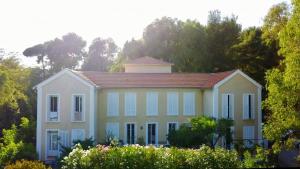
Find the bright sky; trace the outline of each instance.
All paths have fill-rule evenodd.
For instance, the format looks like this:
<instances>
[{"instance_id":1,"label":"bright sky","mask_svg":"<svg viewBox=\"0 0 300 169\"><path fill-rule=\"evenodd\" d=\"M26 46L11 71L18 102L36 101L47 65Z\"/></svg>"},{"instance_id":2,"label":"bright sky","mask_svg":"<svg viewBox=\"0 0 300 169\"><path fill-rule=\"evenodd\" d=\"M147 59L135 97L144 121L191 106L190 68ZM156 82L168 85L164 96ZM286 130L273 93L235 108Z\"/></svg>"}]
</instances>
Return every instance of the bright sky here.
<instances>
[{"instance_id":1,"label":"bright sky","mask_svg":"<svg viewBox=\"0 0 300 169\"><path fill-rule=\"evenodd\" d=\"M155 19L165 16L176 18L183 20L190 19L197 19L201 24L206 24L208 11L218 9L222 12L222 16L234 14L238 16L238 22L242 24L243 28L251 26L258 26L262 24L262 20L271 6L286 0L0 0L0 48L4 48L6 51L23 52L23 50L36 44L59 37L69 32L74 32L80 36L89 43L96 37L100 37L105 38L109 37L113 38L119 47L122 47L125 42L133 38L141 38L143 29ZM21 56L22 64L29 66L35 64L35 59L29 59Z\"/></svg>"}]
</instances>

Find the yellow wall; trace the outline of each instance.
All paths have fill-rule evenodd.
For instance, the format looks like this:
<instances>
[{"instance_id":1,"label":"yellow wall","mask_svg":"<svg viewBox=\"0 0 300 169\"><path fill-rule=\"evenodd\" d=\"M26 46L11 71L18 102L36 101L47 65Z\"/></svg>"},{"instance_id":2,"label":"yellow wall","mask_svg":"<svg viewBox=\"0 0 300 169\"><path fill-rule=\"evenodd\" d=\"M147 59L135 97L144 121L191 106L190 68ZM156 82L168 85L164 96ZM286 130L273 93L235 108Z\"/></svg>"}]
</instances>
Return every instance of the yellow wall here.
<instances>
[{"instance_id":1,"label":"yellow wall","mask_svg":"<svg viewBox=\"0 0 300 169\"><path fill-rule=\"evenodd\" d=\"M126 65L125 63L125 72L128 73L171 73L171 65Z\"/></svg>"},{"instance_id":2,"label":"yellow wall","mask_svg":"<svg viewBox=\"0 0 300 169\"><path fill-rule=\"evenodd\" d=\"M120 130L119 131L120 140L124 140L124 128L126 122L135 122L137 129L137 138L142 136L146 140L146 133L145 122L158 122L158 135L159 133L158 140L159 144L167 143L166 142L167 126L167 122L177 122L181 123L188 122L189 117L190 118L194 116L183 116L183 92L195 92L195 106L196 116L203 115L202 106L202 94L201 90L197 89L182 89L178 88L170 89L159 88L155 89L147 88L136 88L132 89L103 89L98 92L98 108L97 131L97 141L102 143L105 139L106 131L106 122L118 122ZM119 92L119 117L107 117L107 92ZM124 116L124 92L136 92L136 117L128 117ZM158 92L158 108L159 116L146 116L146 92ZM179 116L171 116L167 115L167 92L178 92L179 96Z\"/></svg>"},{"instance_id":3,"label":"yellow wall","mask_svg":"<svg viewBox=\"0 0 300 169\"><path fill-rule=\"evenodd\" d=\"M258 103L257 86L256 86L240 74L237 74L237 75L233 77L228 81L221 86L219 88L219 100L218 98L219 108L218 106L219 117L222 117L222 93L230 93L234 94L234 115L235 131L234 136L235 134L235 139L242 139L243 137L243 126L248 126L246 125L255 126L255 139L257 139L257 135L258 113L258 109L257 107ZM245 93L252 93L254 94L255 112L255 119L249 120L243 120L243 94Z\"/></svg>"},{"instance_id":4,"label":"yellow wall","mask_svg":"<svg viewBox=\"0 0 300 169\"><path fill-rule=\"evenodd\" d=\"M75 128L85 129L85 135L87 138L89 131L89 115L90 109L89 111L90 95L89 97L90 88L81 82L68 74L64 74L51 82L42 87L42 114L41 112L42 120L42 151L41 156L42 154L42 159L45 159L46 139L46 129L58 129L65 130L69 132L69 141L71 138L71 129L77 129ZM71 122L72 94L84 94L85 102L84 108L85 116L85 122ZM49 94L59 94L60 101L59 105L60 109L59 114L60 118L60 122L46 122L47 106L47 98Z\"/></svg>"}]
</instances>

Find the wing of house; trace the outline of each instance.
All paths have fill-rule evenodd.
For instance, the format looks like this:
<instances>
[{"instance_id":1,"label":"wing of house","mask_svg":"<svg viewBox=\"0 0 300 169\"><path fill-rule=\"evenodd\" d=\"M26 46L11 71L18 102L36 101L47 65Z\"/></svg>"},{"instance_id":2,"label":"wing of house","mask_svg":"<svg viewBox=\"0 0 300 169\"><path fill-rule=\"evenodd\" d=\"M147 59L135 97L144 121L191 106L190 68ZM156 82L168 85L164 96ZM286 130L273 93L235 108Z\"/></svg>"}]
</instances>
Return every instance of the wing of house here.
<instances>
[{"instance_id":1,"label":"wing of house","mask_svg":"<svg viewBox=\"0 0 300 169\"><path fill-rule=\"evenodd\" d=\"M91 71L76 71L65 69L36 86L37 92L37 150L41 160L51 159L59 155L60 144L70 146L72 141L91 137L95 139L97 143L102 143L109 137L114 137L127 144L135 144L138 138L143 138L146 144L167 144L166 136L169 130L178 128L179 124L186 123L192 117L203 115L219 118L230 118L234 120L234 138L239 139L247 139L258 140L262 139L261 126L261 85L239 70L216 73L171 73L171 64L149 57L144 57L125 63L125 73L107 73Z\"/></svg>"}]
</instances>

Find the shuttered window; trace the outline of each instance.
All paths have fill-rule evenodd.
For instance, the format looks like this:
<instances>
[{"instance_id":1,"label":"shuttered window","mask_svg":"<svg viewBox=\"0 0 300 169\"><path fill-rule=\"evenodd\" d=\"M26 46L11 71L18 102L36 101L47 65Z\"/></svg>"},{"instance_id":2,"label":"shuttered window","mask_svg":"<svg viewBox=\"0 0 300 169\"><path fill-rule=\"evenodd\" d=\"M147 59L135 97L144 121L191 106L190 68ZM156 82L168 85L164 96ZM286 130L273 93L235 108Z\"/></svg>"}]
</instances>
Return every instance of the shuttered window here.
<instances>
[{"instance_id":1,"label":"shuttered window","mask_svg":"<svg viewBox=\"0 0 300 169\"><path fill-rule=\"evenodd\" d=\"M72 120L75 121L83 121L83 95L74 95L73 98L73 109Z\"/></svg>"},{"instance_id":2,"label":"shuttered window","mask_svg":"<svg viewBox=\"0 0 300 169\"><path fill-rule=\"evenodd\" d=\"M135 116L136 114L136 93L125 93L125 116Z\"/></svg>"},{"instance_id":3,"label":"shuttered window","mask_svg":"<svg viewBox=\"0 0 300 169\"><path fill-rule=\"evenodd\" d=\"M48 113L47 120L50 121L59 121L59 96L57 95L49 95L48 100Z\"/></svg>"},{"instance_id":4,"label":"shuttered window","mask_svg":"<svg viewBox=\"0 0 300 169\"><path fill-rule=\"evenodd\" d=\"M234 98L233 94L222 94L222 114L223 118L229 119L233 119L234 111Z\"/></svg>"},{"instance_id":5,"label":"shuttered window","mask_svg":"<svg viewBox=\"0 0 300 169\"><path fill-rule=\"evenodd\" d=\"M252 147L254 144L255 139L254 134L255 134L254 131L254 126L244 126L243 129L243 135L244 145L247 147Z\"/></svg>"},{"instance_id":6,"label":"shuttered window","mask_svg":"<svg viewBox=\"0 0 300 169\"><path fill-rule=\"evenodd\" d=\"M60 140L59 138L60 145L66 147L70 147L69 136L69 132L66 130L60 130L59 133Z\"/></svg>"},{"instance_id":7,"label":"shuttered window","mask_svg":"<svg viewBox=\"0 0 300 169\"><path fill-rule=\"evenodd\" d=\"M115 139L119 139L119 123L115 123L111 122L112 123L107 123L106 126L106 139L110 139L108 140Z\"/></svg>"},{"instance_id":8,"label":"shuttered window","mask_svg":"<svg viewBox=\"0 0 300 169\"><path fill-rule=\"evenodd\" d=\"M153 116L158 115L158 93L156 92L147 92L146 101L146 114L150 116Z\"/></svg>"},{"instance_id":9,"label":"shuttered window","mask_svg":"<svg viewBox=\"0 0 300 169\"><path fill-rule=\"evenodd\" d=\"M243 119L255 119L255 109L254 94L243 94Z\"/></svg>"},{"instance_id":10,"label":"shuttered window","mask_svg":"<svg viewBox=\"0 0 300 169\"><path fill-rule=\"evenodd\" d=\"M107 116L118 116L119 114L119 94L115 92L111 92L107 94Z\"/></svg>"},{"instance_id":11,"label":"shuttered window","mask_svg":"<svg viewBox=\"0 0 300 169\"><path fill-rule=\"evenodd\" d=\"M195 93L193 92L187 92L183 94L184 100L184 107L183 114L186 115L195 115Z\"/></svg>"},{"instance_id":12,"label":"shuttered window","mask_svg":"<svg viewBox=\"0 0 300 169\"><path fill-rule=\"evenodd\" d=\"M176 92L168 92L167 95L167 115L176 115L180 114L178 112L178 106L179 108L178 102L179 98L178 100L178 93Z\"/></svg>"},{"instance_id":13,"label":"shuttered window","mask_svg":"<svg viewBox=\"0 0 300 169\"><path fill-rule=\"evenodd\" d=\"M71 134L72 145L74 142L75 141L79 141L80 140L81 141L85 139L85 133L84 129L72 129Z\"/></svg>"}]
</instances>

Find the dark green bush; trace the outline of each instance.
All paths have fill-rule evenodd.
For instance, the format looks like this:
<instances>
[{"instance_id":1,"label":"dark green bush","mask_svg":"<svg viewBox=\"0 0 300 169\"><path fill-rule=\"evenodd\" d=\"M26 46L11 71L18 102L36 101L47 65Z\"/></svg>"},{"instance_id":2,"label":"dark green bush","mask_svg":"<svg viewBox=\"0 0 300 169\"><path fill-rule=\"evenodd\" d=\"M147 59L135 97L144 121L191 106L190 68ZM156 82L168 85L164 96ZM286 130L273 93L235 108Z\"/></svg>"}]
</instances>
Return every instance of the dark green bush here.
<instances>
[{"instance_id":1,"label":"dark green bush","mask_svg":"<svg viewBox=\"0 0 300 169\"><path fill-rule=\"evenodd\" d=\"M64 158L62 168L67 169L79 168L80 169L123 169L127 168L134 169L185 169L220 168L240 168L242 165L235 151L226 150L221 148L212 149L207 146L203 146L199 149L189 149L167 148L157 148L152 146L148 147L132 145L133 146L117 147L112 147L98 146L84 151L80 145L76 145L75 149L68 156Z\"/></svg>"},{"instance_id":2,"label":"dark green bush","mask_svg":"<svg viewBox=\"0 0 300 169\"><path fill-rule=\"evenodd\" d=\"M38 161L34 161L20 160L22 161L17 161L13 164L10 164L4 167L4 169L51 169L51 167L46 167L42 162Z\"/></svg>"}]
</instances>

